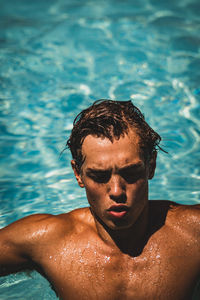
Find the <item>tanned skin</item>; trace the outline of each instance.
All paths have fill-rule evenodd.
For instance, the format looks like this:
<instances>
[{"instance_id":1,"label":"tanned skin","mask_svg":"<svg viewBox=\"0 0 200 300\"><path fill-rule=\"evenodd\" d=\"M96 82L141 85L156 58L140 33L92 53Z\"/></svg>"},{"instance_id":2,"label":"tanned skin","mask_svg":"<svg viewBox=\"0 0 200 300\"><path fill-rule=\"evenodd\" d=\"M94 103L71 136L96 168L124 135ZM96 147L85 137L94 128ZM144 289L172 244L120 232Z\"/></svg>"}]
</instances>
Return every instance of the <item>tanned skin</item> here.
<instances>
[{"instance_id":1,"label":"tanned skin","mask_svg":"<svg viewBox=\"0 0 200 300\"><path fill-rule=\"evenodd\" d=\"M60 299L69 300L82 299L93 300L187 300L192 299L192 294L200 274L200 205L191 206L181 205L167 201L148 201L148 180L153 178L156 165L156 154L151 160L145 161L139 145L139 138L133 130L129 130L128 134L112 142L105 138L100 138L90 135L85 138L82 147L82 152L85 159L80 173L72 160L72 166L79 186L86 189L89 207L75 210L69 213L56 216L50 215L33 215L20 220L0 230L0 272L1 276L23 270L35 269L49 280Z\"/></svg>"}]
</instances>

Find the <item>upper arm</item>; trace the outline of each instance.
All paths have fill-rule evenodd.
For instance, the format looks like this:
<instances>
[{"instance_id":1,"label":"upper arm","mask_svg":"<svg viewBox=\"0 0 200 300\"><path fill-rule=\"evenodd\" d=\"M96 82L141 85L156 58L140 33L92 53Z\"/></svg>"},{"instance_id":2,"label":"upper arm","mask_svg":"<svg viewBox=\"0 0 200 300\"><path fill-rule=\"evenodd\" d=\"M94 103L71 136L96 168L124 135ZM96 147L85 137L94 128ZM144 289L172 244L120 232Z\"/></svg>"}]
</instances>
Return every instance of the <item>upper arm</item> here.
<instances>
[{"instance_id":1,"label":"upper arm","mask_svg":"<svg viewBox=\"0 0 200 300\"><path fill-rule=\"evenodd\" d=\"M34 216L27 217L15 222L0 230L0 276L5 275L26 269L32 269L34 265L33 258L34 253L37 244L45 233L48 215L32 215Z\"/></svg>"}]
</instances>

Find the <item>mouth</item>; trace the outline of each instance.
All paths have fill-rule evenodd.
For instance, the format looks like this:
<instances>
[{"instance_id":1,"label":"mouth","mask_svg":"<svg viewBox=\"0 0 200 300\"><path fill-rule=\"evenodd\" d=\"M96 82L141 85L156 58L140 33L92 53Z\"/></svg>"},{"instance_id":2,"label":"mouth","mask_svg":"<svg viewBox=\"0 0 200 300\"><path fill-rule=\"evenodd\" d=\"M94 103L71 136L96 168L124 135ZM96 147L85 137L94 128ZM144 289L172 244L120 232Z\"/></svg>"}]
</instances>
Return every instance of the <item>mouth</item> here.
<instances>
[{"instance_id":1,"label":"mouth","mask_svg":"<svg viewBox=\"0 0 200 300\"><path fill-rule=\"evenodd\" d=\"M123 218L127 213L129 209L127 206L123 205L115 205L111 206L108 210L109 215L110 215L115 218Z\"/></svg>"}]
</instances>

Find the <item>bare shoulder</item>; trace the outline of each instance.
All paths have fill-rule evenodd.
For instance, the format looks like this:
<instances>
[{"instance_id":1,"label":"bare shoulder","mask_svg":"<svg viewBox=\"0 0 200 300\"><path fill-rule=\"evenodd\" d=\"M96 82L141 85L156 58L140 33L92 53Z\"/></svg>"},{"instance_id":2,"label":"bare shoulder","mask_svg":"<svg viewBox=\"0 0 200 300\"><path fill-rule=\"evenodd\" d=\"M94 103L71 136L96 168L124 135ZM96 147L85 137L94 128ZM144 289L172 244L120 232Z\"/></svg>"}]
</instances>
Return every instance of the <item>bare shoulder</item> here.
<instances>
[{"instance_id":1,"label":"bare shoulder","mask_svg":"<svg viewBox=\"0 0 200 300\"><path fill-rule=\"evenodd\" d=\"M156 201L152 205L158 220L160 217L162 220L162 225L165 225L166 228L170 228L172 232L176 233L181 236L183 240L187 241L189 240L193 240L197 243L199 248L200 238L200 205L184 205L180 204L170 201Z\"/></svg>"},{"instance_id":2,"label":"bare shoulder","mask_svg":"<svg viewBox=\"0 0 200 300\"><path fill-rule=\"evenodd\" d=\"M152 217L155 221L154 222L155 229L163 226L164 225L173 230L180 231L178 232L189 236L193 236L198 239L200 239L200 205L182 205L171 201L157 200L155 201L150 201L150 208Z\"/></svg>"},{"instance_id":3,"label":"bare shoulder","mask_svg":"<svg viewBox=\"0 0 200 300\"><path fill-rule=\"evenodd\" d=\"M0 276L26 269L35 269L42 271L41 265L42 266L48 252L53 250L57 247L65 242L67 243L73 235L77 236L76 231L77 233L78 228L87 228L87 220L84 224L84 219L88 220L89 214L89 209L83 209L60 215L40 214L32 215L21 219L7 226L0 230ZM88 218L83 217L88 215Z\"/></svg>"},{"instance_id":4,"label":"bare shoulder","mask_svg":"<svg viewBox=\"0 0 200 300\"><path fill-rule=\"evenodd\" d=\"M169 213L169 220L173 220L173 221L188 233L195 234L200 240L200 205L182 205L172 204Z\"/></svg>"},{"instance_id":5,"label":"bare shoulder","mask_svg":"<svg viewBox=\"0 0 200 300\"><path fill-rule=\"evenodd\" d=\"M28 216L17 221L0 230L0 239L3 239L9 243L14 243L23 245L28 244L34 245L40 243L48 243L48 241L52 241L52 236L54 239L54 241L61 238L63 235L72 234L79 226L83 226L84 215L89 215L88 209L80 209L67 213L58 215L44 214L37 214Z\"/></svg>"},{"instance_id":6,"label":"bare shoulder","mask_svg":"<svg viewBox=\"0 0 200 300\"><path fill-rule=\"evenodd\" d=\"M35 215L30 215L12 223L0 230L0 246L6 249L17 249L23 249L24 254L28 253L28 250L34 246L34 244L38 244L41 240L48 237L48 233L52 231L53 227L56 227L52 224L55 224L55 220L54 216L46 214L37 214Z\"/></svg>"}]
</instances>

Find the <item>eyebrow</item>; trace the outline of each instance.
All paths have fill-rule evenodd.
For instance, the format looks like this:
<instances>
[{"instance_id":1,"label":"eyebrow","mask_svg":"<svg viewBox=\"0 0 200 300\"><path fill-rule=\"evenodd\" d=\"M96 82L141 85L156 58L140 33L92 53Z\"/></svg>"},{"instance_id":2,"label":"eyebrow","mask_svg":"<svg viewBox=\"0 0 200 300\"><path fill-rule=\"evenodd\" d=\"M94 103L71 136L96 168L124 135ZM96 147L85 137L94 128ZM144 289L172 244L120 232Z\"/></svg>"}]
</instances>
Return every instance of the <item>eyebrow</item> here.
<instances>
[{"instance_id":1,"label":"eyebrow","mask_svg":"<svg viewBox=\"0 0 200 300\"><path fill-rule=\"evenodd\" d=\"M107 169L101 169L93 168L89 168L85 171L88 172L101 173L106 172L110 172L111 170L111 168Z\"/></svg>"},{"instance_id":2,"label":"eyebrow","mask_svg":"<svg viewBox=\"0 0 200 300\"><path fill-rule=\"evenodd\" d=\"M130 169L143 169L144 167L144 165L140 162L136 164L134 164L128 165L123 167L118 170L120 171L126 171Z\"/></svg>"},{"instance_id":3,"label":"eyebrow","mask_svg":"<svg viewBox=\"0 0 200 300\"><path fill-rule=\"evenodd\" d=\"M144 166L140 161L139 163L128 165L118 169L119 173L120 172L126 171L130 169L143 169L144 167ZM90 172L93 173L91 172L98 173L111 172L112 169L111 168L105 169L92 168L88 168L86 171L86 172Z\"/></svg>"}]
</instances>

